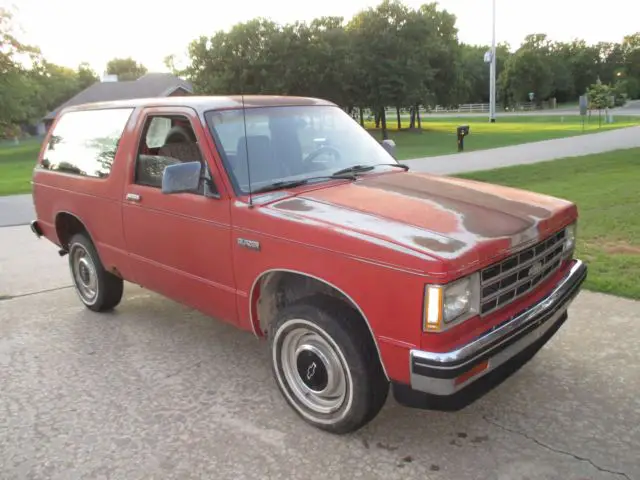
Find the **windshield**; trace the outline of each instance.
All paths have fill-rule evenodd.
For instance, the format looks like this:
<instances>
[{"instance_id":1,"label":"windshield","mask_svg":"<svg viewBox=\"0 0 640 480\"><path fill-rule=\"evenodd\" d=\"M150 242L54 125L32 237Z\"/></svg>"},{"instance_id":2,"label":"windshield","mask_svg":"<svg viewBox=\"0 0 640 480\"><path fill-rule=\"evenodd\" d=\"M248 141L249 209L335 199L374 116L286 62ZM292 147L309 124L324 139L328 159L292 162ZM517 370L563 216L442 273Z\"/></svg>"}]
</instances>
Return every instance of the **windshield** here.
<instances>
[{"instance_id":1,"label":"windshield","mask_svg":"<svg viewBox=\"0 0 640 480\"><path fill-rule=\"evenodd\" d=\"M252 191L279 182L323 176L356 165L362 166L397 163L391 155L365 130L340 108L335 106L282 106L278 107L249 108L245 110L246 122L246 136L242 109L207 112L206 117L218 148L240 194L248 194L250 177Z\"/></svg>"}]
</instances>

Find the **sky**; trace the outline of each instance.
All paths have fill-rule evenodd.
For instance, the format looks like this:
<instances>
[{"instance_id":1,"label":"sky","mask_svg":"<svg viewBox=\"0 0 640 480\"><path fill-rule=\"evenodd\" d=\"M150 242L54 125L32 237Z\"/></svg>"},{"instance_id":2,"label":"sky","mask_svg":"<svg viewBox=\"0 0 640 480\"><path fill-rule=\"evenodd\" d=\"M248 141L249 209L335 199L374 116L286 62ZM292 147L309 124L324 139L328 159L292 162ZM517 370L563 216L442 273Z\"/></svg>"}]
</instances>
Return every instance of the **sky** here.
<instances>
[{"instance_id":1,"label":"sky","mask_svg":"<svg viewBox=\"0 0 640 480\"><path fill-rule=\"evenodd\" d=\"M108 0L100 2L93 0L0 0L0 6L11 6L20 28L18 37L24 42L39 46L47 59L55 63L75 68L82 61L88 62L99 74L103 73L107 60L116 57L132 57L152 71L167 71L162 60L169 54L184 55L188 42L202 35L210 36L218 30L227 29L236 23L262 16L281 23L312 19L319 16L341 16L349 18L360 10L378 4L377 0L346 0L294 1L290 0L244 1L201 0L165 3L159 0ZM516 48L526 35L532 33L547 33L553 40L564 41L580 38L590 43L601 41L620 42L624 35L640 31L640 0L608 0L601 6L592 9L582 0L496 0L496 42L508 42ZM456 15L460 41L476 44L490 44L491 37L492 0L440 0L438 5ZM405 4L414 8L427 1L423 0L405 0Z\"/></svg>"}]
</instances>

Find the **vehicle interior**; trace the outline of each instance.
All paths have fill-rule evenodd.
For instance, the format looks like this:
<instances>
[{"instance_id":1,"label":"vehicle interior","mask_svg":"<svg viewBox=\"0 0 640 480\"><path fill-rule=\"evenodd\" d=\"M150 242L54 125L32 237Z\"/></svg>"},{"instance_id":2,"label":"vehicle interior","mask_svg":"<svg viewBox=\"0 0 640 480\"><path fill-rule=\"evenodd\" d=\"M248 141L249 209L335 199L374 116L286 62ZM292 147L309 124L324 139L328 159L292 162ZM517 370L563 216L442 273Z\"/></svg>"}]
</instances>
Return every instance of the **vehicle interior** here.
<instances>
[{"instance_id":1,"label":"vehicle interior","mask_svg":"<svg viewBox=\"0 0 640 480\"><path fill-rule=\"evenodd\" d=\"M166 166L182 162L189 162L198 161L203 164L203 157L194 132L188 120L184 117L154 116L148 119L144 128L140 144L136 166L136 184L161 188L163 172Z\"/></svg>"},{"instance_id":2,"label":"vehicle interior","mask_svg":"<svg viewBox=\"0 0 640 480\"><path fill-rule=\"evenodd\" d=\"M228 164L241 188L245 189L249 182L249 164L251 181L254 185L279 179L311 174L325 170L340 160L340 151L332 145L335 141L319 133L310 123L295 115L266 115L250 114L245 124L236 118L219 124L215 127L216 142L221 145Z\"/></svg>"}]
</instances>

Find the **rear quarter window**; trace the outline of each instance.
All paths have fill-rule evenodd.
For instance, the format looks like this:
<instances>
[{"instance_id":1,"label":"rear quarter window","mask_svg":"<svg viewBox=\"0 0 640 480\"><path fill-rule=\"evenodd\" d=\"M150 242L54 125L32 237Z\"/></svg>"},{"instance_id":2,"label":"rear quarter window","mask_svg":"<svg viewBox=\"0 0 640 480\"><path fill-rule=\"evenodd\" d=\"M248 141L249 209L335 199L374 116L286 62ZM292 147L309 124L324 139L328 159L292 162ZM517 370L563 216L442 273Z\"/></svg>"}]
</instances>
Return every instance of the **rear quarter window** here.
<instances>
[{"instance_id":1,"label":"rear quarter window","mask_svg":"<svg viewBox=\"0 0 640 480\"><path fill-rule=\"evenodd\" d=\"M121 136L133 109L113 109L78 111L65 113L58 121L49 139L39 168L65 173L93 177L106 178L110 173Z\"/></svg>"}]
</instances>

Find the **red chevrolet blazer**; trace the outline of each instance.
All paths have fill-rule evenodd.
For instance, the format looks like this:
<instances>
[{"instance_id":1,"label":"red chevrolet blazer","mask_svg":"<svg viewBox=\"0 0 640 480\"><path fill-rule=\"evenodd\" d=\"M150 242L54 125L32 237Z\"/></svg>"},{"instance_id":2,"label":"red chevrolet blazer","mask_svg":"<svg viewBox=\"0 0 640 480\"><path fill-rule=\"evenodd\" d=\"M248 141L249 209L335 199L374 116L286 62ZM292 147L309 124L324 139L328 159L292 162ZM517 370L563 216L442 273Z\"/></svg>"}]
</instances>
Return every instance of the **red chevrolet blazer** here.
<instances>
[{"instance_id":1,"label":"red chevrolet blazer","mask_svg":"<svg viewBox=\"0 0 640 480\"><path fill-rule=\"evenodd\" d=\"M391 389L398 402L413 407L456 410L469 404L528 361L554 335L567 318L567 309L587 275L587 267L574 257L577 210L572 202L511 188L442 176L415 173L395 160L392 145L379 143L336 105L319 99L290 97L201 97L193 96L100 103L67 108L60 113L44 141L33 176L33 197L37 214L31 229L60 247L60 255L68 255L71 275L80 301L97 313L115 308L122 299L124 279L268 339L275 381L289 405L311 425L336 433L352 432L375 418Z\"/></svg>"}]
</instances>

